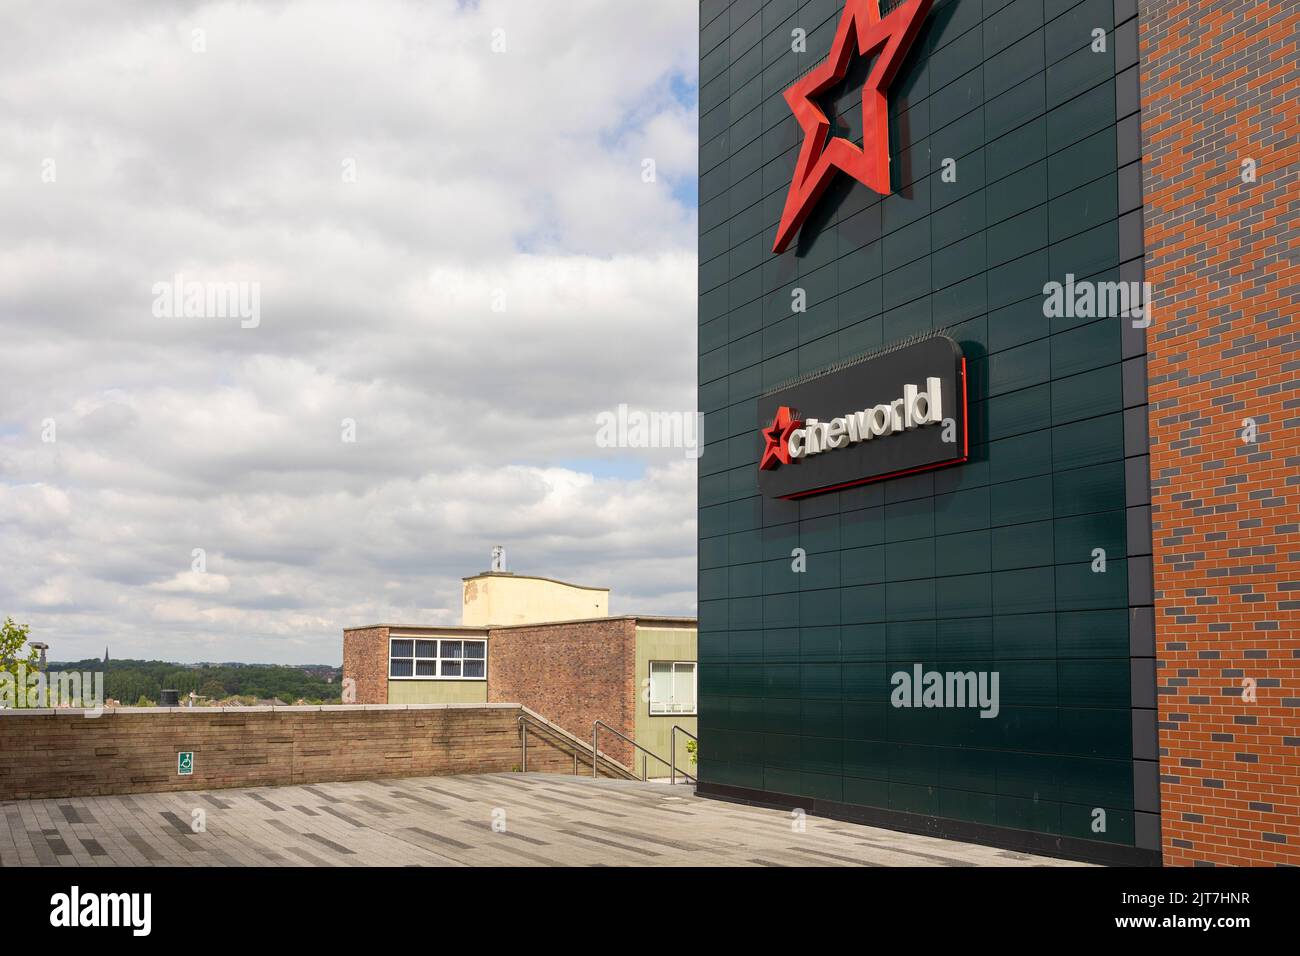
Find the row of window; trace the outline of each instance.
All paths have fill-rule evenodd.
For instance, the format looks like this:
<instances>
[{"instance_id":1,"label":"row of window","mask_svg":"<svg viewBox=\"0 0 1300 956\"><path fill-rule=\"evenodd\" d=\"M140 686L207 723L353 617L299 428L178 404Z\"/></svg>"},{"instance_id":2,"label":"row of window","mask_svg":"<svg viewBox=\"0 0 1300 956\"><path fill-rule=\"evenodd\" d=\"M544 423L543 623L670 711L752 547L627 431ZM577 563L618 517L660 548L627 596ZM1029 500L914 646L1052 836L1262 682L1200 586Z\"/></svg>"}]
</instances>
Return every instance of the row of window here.
<instances>
[{"instance_id":1,"label":"row of window","mask_svg":"<svg viewBox=\"0 0 1300 956\"><path fill-rule=\"evenodd\" d=\"M391 639L390 644L390 677L396 679L428 678L439 679L483 680L486 676L486 641L419 639Z\"/></svg>"},{"instance_id":2,"label":"row of window","mask_svg":"<svg viewBox=\"0 0 1300 956\"><path fill-rule=\"evenodd\" d=\"M395 679L484 680L486 676L486 641L481 640L392 638L390 642L389 677ZM652 661L650 665L649 690L650 713L688 715L696 714L696 662Z\"/></svg>"}]
</instances>

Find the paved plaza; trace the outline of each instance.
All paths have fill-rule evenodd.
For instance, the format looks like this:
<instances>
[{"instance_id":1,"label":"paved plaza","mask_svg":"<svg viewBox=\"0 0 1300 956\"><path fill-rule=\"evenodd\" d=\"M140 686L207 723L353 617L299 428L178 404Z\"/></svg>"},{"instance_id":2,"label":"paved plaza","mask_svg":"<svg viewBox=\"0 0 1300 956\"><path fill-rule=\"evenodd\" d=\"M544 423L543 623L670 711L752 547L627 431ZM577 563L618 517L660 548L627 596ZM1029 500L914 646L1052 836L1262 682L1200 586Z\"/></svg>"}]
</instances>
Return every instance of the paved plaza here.
<instances>
[{"instance_id":1,"label":"paved plaza","mask_svg":"<svg viewBox=\"0 0 1300 956\"><path fill-rule=\"evenodd\" d=\"M392 779L282 787L0 802L0 866L306 866L1027 866L1074 866L1078 863L810 817L799 831L789 811L750 807L696 797L689 786L532 773Z\"/></svg>"}]
</instances>

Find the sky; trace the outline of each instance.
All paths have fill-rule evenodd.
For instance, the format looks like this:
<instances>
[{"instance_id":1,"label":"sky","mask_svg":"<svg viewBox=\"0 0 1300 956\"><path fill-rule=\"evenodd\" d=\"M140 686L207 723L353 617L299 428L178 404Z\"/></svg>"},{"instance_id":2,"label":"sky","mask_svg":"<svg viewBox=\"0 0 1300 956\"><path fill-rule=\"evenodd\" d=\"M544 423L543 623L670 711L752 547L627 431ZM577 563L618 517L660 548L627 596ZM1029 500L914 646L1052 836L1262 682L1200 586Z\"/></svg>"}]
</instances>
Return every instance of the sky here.
<instances>
[{"instance_id":1,"label":"sky","mask_svg":"<svg viewBox=\"0 0 1300 956\"><path fill-rule=\"evenodd\" d=\"M505 545L509 570L611 588L611 613L695 614L695 461L689 449L601 447L598 417L618 410L694 414L696 348L697 4L691 0L565 0L170 3L11 2L0 42L0 611L29 626L56 661L102 655L188 661L341 662L343 628L371 623L459 623L461 578L487 569L492 545Z\"/></svg>"}]
</instances>

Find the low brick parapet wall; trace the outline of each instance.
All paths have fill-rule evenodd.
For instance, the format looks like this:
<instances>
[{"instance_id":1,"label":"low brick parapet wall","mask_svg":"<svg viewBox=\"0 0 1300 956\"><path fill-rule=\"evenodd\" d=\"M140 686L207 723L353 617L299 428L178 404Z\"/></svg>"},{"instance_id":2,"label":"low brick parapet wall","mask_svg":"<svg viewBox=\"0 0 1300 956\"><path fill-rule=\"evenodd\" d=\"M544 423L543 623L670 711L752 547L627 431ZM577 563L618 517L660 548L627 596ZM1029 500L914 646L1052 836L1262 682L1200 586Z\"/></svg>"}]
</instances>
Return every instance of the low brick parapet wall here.
<instances>
[{"instance_id":1,"label":"low brick parapet wall","mask_svg":"<svg viewBox=\"0 0 1300 956\"><path fill-rule=\"evenodd\" d=\"M0 710L0 800L286 785L389 777L504 772L520 769L522 760L519 718L526 710L517 704L478 704L470 705L356 705L217 708L115 708L93 718L78 710ZM547 733L532 729L528 736L527 770L573 773L576 740L567 743L562 731ZM178 754L193 752L193 775L178 774ZM590 758L580 754L578 762L590 771Z\"/></svg>"}]
</instances>

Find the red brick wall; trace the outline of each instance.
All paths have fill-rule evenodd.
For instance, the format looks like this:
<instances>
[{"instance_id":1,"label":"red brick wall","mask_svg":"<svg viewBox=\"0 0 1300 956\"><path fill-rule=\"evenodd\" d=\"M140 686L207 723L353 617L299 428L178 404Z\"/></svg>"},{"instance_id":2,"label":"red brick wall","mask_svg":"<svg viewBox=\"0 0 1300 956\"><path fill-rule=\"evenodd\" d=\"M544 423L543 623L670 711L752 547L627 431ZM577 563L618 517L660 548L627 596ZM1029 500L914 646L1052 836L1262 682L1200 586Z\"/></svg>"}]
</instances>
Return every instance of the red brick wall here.
<instances>
[{"instance_id":1,"label":"red brick wall","mask_svg":"<svg viewBox=\"0 0 1300 956\"><path fill-rule=\"evenodd\" d=\"M593 721L601 719L630 737L634 735L636 625L634 619L613 619L578 623L492 629L489 636L488 691L491 700L520 703L581 738L590 740ZM631 767L633 750L612 736L601 738L601 750Z\"/></svg>"},{"instance_id":2,"label":"red brick wall","mask_svg":"<svg viewBox=\"0 0 1300 956\"><path fill-rule=\"evenodd\" d=\"M386 626L344 630L343 680L351 678L357 681L357 696L355 704L388 704L388 652L389 630Z\"/></svg>"},{"instance_id":3,"label":"red brick wall","mask_svg":"<svg viewBox=\"0 0 1300 956\"><path fill-rule=\"evenodd\" d=\"M1295 247L1300 169L1300 60L1297 56L1300 8L1293 0L1220 0L1210 3L1141 1L1141 29L1146 275L1156 296L1154 323L1148 331L1154 573L1157 633L1163 851L1167 865L1300 863L1300 643L1296 620L1300 601L1300 342L1297 338L1300 273ZM1245 445L1241 438L1244 418L1258 422L1258 443ZM1258 181L1243 183L1240 164L1255 159ZM1257 682L1257 703L1242 700L1242 680Z\"/></svg>"},{"instance_id":4,"label":"red brick wall","mask_svg":"<svg viewBox=\"0 0 1300 956\"><path fill-rule=\"evenodd\" d=\"M389 777L513 771L522 765L517 706L452 706L443 708L252 708L107 711L104 716L90 720L77 713L7 713L0 716L0 800L281 785ZM573 773L573 748L535 730L529 735L527 764L529 772ZM194 752L194 774L182 777L177 774L177 753Z\"/></svg>"}]
</instances>

